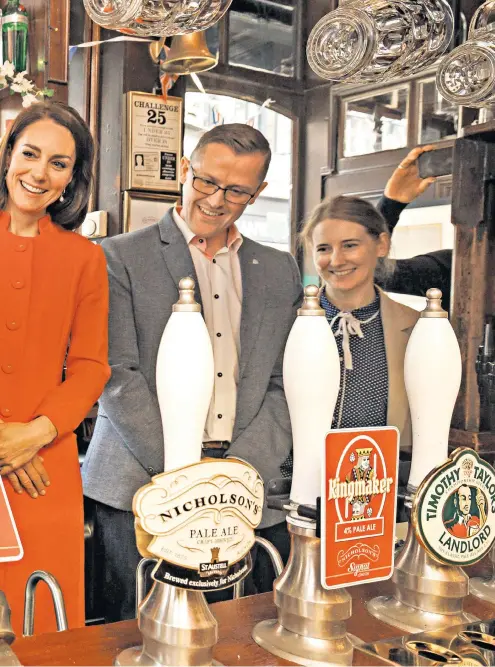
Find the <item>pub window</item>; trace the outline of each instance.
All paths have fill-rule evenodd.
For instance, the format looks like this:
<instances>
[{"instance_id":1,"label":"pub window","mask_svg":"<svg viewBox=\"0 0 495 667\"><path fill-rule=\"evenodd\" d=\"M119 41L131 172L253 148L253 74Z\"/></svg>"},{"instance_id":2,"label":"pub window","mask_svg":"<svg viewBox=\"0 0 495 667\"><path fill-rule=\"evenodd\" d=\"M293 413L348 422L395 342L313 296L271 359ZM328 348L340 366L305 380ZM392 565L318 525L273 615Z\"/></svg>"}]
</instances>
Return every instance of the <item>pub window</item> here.
<instances>
[{"instance_id":1,"label":"pub window","mask_svg":"<svg viewBox=\"0 0 495 667\"><path fill-rule=\"evenodd\" d=\"M456 138L458 129L460 110L459 106L453 105L442 97L439 93L436 87L434 78L419 83L420 111L420 122L418 143L422 144L433 143L443 139Z\"/></svg>"},{"instance_id":2,"label":"pub window","mask_svg":"<svg viewBox=\"0 0 495 667\"><path fill-rule=\"evenodd\" d=\"M343 126L340 134L342 142L340 157L350 157L407 147L409 86L401 86L388 91L372 92L351 98L341 99L341 122Z\"/></svg>"},{"instance_id":3,"label":"pub window","mask_svg":"<svg viewBox=\"0 0 495 667\"><path fill-rule=\"evenodd\" d=\"M287 77L294 77L294 64L296 25L295 0L234 0L228 13L229 27L229 64L273 73Z\"/></svg>"}]
</instances>

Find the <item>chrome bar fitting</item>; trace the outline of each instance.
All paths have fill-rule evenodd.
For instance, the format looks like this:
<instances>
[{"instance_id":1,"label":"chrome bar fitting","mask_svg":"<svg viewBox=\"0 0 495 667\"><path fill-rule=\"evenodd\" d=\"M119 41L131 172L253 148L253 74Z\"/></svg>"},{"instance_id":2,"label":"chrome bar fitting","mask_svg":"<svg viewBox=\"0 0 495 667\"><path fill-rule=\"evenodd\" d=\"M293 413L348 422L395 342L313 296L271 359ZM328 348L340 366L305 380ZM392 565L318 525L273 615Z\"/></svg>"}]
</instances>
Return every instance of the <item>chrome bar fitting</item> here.
<instances>
[{"instance_id":1,"label":"chrome bar fitting","mask_svg":"<svg viewBox=\"0 0 495 667\"><path fill-rule=\"evenodd\" d=\"M26 584L25 595L25 602L23 628L23 636L32 636L34 632L35 591L37 585L40 581L44 581L47 585L51 593L53 601L56 618L57 632L68 630L68 626L63 595L59 584L54 576L47 572L42 570L36 570L30 576Z\"/></svg>"}]
</instances>

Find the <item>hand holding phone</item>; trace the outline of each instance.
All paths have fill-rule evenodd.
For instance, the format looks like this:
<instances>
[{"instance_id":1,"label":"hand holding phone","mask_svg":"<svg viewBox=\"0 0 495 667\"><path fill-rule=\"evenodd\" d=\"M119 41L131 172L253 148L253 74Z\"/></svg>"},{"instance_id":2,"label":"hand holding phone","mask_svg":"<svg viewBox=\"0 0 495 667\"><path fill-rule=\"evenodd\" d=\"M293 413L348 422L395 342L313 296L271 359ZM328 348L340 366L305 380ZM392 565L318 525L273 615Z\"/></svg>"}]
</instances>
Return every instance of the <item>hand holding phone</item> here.
<instances>
[{"instance_id":1,"label":"hand holding phone","mask_svg":"<svg viewBox=\"0 0 495 667\"><path fill-rule=\"evenodd\" d=\"M445 147L421 153L417 160L419 174L420 178L436 177L452 174L453 158L453 147Z\"/></svg>"},{"instance_id":2,"label":"hand holding phone","mask_svg":"<svg viewBox=\"0 0 495 667\"><path fill-rule=\"evenodd\" d=\"M386 185L384 192L385 196L389 198L406 204L411 202L423 193L435 179L434 177L422 178L419 173L418 162L424 155L429 155L433 150L433 146L422 146L411 150L408 155L404 158L395 170Z\"/></svg>"}]
</instances>

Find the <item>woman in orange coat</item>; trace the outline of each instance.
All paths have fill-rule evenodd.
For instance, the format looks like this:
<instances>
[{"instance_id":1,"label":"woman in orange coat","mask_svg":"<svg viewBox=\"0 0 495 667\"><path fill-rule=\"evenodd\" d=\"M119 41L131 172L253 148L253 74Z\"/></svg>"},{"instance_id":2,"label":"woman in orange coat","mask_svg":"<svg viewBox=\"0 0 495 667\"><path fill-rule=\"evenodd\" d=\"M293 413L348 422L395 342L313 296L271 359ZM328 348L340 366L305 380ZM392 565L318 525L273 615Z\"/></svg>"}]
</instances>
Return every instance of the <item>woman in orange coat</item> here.
<instances>
[{"instance_id":1,"label":"woman in orange coat","mask_svg":"<svg viewBox=\"0 0 495 667\"><path fill-rule=\"evenodd\" d=\"M25 553L21 561L0 562L0 590L4 591L11 607L14 632L21 634L24 590L27 578L33 570L45 570L54 575L62 587L70 627L84 626L84 554L83 501L76 440L73 432L97 400L110 374L107 358L108 284L103 250L73 231L83 222L87 210L94 150L88 127L76 111L58 102L36 103L18 115L0 146L0 379L0 471ZM52 603L45 585L40 584L36 594L35 633L56 630Z\"/></svg>"}]
</instances>

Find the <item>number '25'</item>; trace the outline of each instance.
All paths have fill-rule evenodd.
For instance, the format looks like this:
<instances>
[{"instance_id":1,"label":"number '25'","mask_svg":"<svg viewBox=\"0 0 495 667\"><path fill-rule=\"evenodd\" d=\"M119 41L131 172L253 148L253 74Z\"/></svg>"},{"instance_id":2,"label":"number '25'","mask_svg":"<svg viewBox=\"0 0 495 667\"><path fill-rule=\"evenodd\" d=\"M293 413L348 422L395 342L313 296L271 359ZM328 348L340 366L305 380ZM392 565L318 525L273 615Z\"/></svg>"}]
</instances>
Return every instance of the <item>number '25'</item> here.
<instances>
[{"instance_id":1,"label":"number '25'","mask_svg":"<svg viewBox=\"0 0 495 667\"><path fill-rule=\"evenodd\" d=\"M166 124L166 117L164 111L158 111L151 109L147 111L148 117L147 122L153 124L158 124L162 125Z\"/></svg>"}]
</instances>

